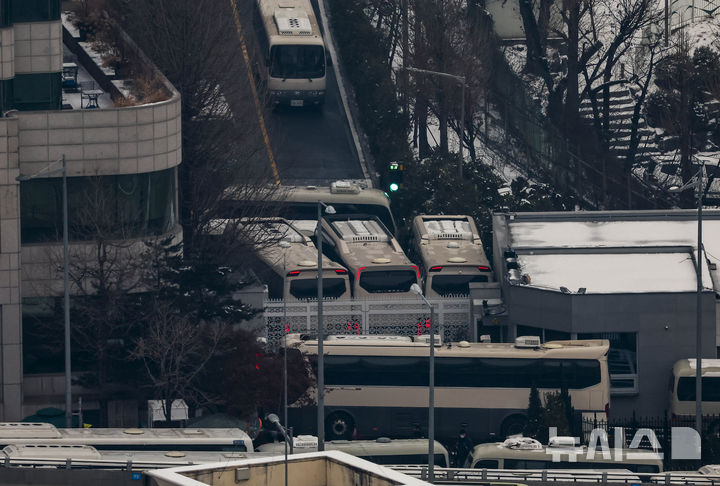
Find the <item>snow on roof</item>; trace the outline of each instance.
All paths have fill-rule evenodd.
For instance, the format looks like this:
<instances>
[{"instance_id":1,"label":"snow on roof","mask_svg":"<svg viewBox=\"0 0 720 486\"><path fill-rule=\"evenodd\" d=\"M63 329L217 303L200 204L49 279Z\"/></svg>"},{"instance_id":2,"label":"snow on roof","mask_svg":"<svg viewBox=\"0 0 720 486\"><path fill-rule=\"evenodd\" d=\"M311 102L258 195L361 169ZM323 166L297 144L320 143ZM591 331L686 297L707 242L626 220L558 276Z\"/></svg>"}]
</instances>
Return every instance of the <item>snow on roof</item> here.
<instances>
[{"instance_id":1,"label":"snow on roof","mask_svg":"<svg viewBox=\"0 0 720 486\"><path fill-rule=\"evenodd\" d=\"M576 254L526 254L518 255L518 261L524 274L530 275L530 286L557 290L565 286L571 293L577 293L578 289L585 288L587 293L597 294L610 293L684 292L696 292L696 280L693 260L688 253ZM706 282L710 282L707 269L705 273Z\"/></svg>"},{"instance_id":2,"label":"snow on roof","mask_svg":"<svg viewBox=\"0 0 720 486\"><path fill-rule=\"evenodd\" d=\"M521 273L529 276L531 286L559 289L561 285L574 293L581 287L587 288L587 293L636 292L686 292L696 290L695 257L697 245L697 222L693 220L654 219L650 220L590 220L593 216L588 213L588 220L548 221L515 219L508 221L511 247L518 252ZM703 219L703 243L707 259L716 266L713 270L703 264L703 287L720 289L720 273L716 268L720 260L720 219ZM577 249L588 249L588 252L577 253ZM562 249L575 249L567 253ZM647 251L652 248L659 248L654 251ZM613 249L605 252L601 249Z\"/></svg>"}]
</instances>

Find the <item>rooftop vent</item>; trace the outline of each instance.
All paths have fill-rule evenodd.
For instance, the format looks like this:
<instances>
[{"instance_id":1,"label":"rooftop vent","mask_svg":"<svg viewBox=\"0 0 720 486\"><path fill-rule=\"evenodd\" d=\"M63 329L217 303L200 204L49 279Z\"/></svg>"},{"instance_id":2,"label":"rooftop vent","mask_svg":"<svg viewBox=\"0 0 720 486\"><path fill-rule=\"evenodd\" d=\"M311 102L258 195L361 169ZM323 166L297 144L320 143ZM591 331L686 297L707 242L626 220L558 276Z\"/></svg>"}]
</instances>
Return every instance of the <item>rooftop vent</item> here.
<instances>
[{"instance_id":1,"label":"rooftop vent","mask_svg":"<svg viewBox=\"0 0 720 486\"><path fill-rule=\"evenodd\" d=\"M567 436L557 436L549 439L548 446L553 447L574 448L576 445L575 437Z\"/></svg>"},{"instance_id":2,"label":"rooftop vent","mask_svg":"<svg viewBox=\"0 0 720 486\"><path fill-rule=\"evenodd\" d=\"M334 194L358 194L361 190L360 186L350 181L339 180L331 183L330 188L330 192Z\"/></svg>"},{"instance_id":3,"label":"rooftop vent","mask_svg":"<svg viewBox=\"0 0 720 486\"><path fill-rule=\"evenodd\" d=\"M515 341L515 347L520 348L535 348L541 346L541 342L540 337L536 336L518 336Z\"/></svg>"},{"instance_id":4,"label":"rooftop vent","mask_svg":"<svg viewBox=\"0 0 720 486\"><path fill-rule=\"evenodd\" d=\"M291 36L308 36L312 34L312 29L309 18L304 11L296 9L285 9L281 10L276 10L275 15L276 24L280 35Z\"/></svg>"},{"instance_id":5,"label":"rooftop vent","mask_svg":"<svg viewBox=\"0 0 720 486\"><path fill-rule=\"evenodd\" d=\"M503 446L509 449L530 450L541 450L543 447L541 443L535 439L527 437L514 437L506 439L503 443Z\"/></svg>"}]
</instances>

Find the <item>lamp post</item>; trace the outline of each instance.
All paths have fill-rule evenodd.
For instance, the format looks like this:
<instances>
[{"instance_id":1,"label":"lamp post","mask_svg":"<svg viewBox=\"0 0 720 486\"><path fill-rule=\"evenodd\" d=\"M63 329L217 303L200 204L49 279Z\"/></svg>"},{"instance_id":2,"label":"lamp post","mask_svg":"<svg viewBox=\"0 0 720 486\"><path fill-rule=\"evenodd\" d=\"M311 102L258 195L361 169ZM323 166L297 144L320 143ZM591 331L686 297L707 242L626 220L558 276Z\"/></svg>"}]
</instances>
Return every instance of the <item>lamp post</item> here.
<instances>
[{"instance_id":1,"label":"lamp post","mask_svg":"<svg viewBox=\"0 0 720 486\"><path fill-rule=\"evenodd\" d=\"M281 424L277 415L275 414L270 414L267 416L267 420L274 424L282 432L284 439L285 446L284 463L285 474L284 475L284 482L285 486L289 485L288 484L288 443L291 439L288 435L285 427Z\"/></svg>"},{"instance_id":2,"label":"lamp post","mask_svg":"<svg viewBox=\"0 0 720 486\"><path fill-rule=\"evenodd\" d=\"M323 214L322 209L325 208L325 212L329 214L335 214L335 209L331 206L324 203L318 199L317 204L317 213L316 236L318 256L317 265L318 270L317 277L317 289L318 301L317 306L318 310L317 315L318 367L317 427L318 435L318 451L324 451L324 367L323 344L324 337L323 318L323 304L322 251L322 222Z\"/></svg>"},{"instance_id":3,"label":"lamp post","mask_svg":"<svg viewBox=\"0 0 720 486\"><path fill-rule=\"evenodd\" d=\"M702 267L701 263L703 258L702 227L702 201L704 189L703 185L704 163L694 176L695 180L678 187L671 187L668 192L678 193L690 188L697 188L697 248L696 271L697 286L696 297L696 410L696 430L702 439Z\"/></svg>"},{"instance_id":4,"label":"lamp post","mask_svg":"<svg viewBox=\"0 0 720 486\"><path fill-rule=\"evenodd\" d=\"M414 72L429 74L452 79L460 83L461 87L461 99L462 97L461 112L459 126L459 156L458 175L461 179L463 175L463 143L465 108L465 77L457 75L412 67L406 66L402 66L401 69Z\"/></svg>"},{"instance_id":5,"label":"lamp post","mask_svg":"<svg viewBox=\"0 0 720 486\"><path fill-rule=\"evenodd\" d=\"M434 307L426 298L423 294L419 284L415 283L411 285L410 290L421 298L430 308L430 342L429 365L429 382L428 433L428 479L430 483L434 482L434 435L435 430L434 423L434 388L435 384L434 359Z\"/></svg>"},{"instance_id":6,"label":"lamp post","mask_svg":"<svg viewBox=\"0 0 720 486\"><path fill-rule=\"evenodd\" d=\"M283 301L283 320L285 327L284 331L283 370L283 392L284 398L283 402L284 408L284 423L288 425L288 389L287 356L287 339L288 329L287 318L286 299L284 296ZM279 245L283 250L283 293L285 292L287 281L286 256L287 250L291 245L287 240L280 240ZM287 456L287 451L288 445L286 440L285 445L285 453Z\"/></svg>"},{"instance_id":7,"label":"lamp post","mask_svg":"<svg viewBox=\"0 0 720 486\"><path fill-rule=\"evenodd\" d=\"M70 317L69 310L70 306L69 291L68 224L67 185L67 171L65 154L63 154L61 159L53 162L44 168L34 174L28 176L21 174L15 179L20 182L31 180L42 175L49 175L61 171L62 175L62 207L63 229L63 278L64 300L64 341L65 363L65 424L68 428L72 427L72 405L71 382L71 362ZM57 163L61 163L61 168L51 169L51 167Z\"/></svg>"}]
</instances>

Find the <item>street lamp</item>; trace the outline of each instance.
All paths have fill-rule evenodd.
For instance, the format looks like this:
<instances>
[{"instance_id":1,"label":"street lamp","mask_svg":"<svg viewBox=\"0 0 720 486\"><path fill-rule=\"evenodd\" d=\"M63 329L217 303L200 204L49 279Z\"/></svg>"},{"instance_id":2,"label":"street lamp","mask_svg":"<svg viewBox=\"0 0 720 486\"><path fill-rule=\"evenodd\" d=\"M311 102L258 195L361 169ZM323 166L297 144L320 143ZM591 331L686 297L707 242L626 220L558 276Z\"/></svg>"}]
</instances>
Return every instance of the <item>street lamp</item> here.
<instances>
[{"instance_id":1,"label":"street lamp","mask_svg":"<svg viewBox=\"0 0 720 486\"><path fill-rule=\"evenodd\" d=\"M64 298L64 340L65 362L65 424L68 428L72 427L72 406L71 383L71 362L70 317L69 310L70 306L69 293L68 224L67 187L67 171L65 154L62 158L53 162L34 174L28 176L21 174L15 178L20 182L31 180L37 177L49 175L61 171L62 175L62 201L63 223L63 276ZM51 169L51 167L58 163L62 164L60 168Z\"/></svg>"},{"instance_id":2,"label":"street lamp","mask_svg":"<svg viewBox=\"0 0 720 486\"><path fill-rule=\"evenodd\" d=\"M457 75L429 70L405 66L401 67L401 69L419 73L429 74L452 79L461 84L461 95L462 99L460 120L459 125L459 158L458 175L461 179L463 175L463 143L465 108L465 77Z\"/></svg>"},{"instance_id":3,"label":"street lamp","mask_svg":"<svg viewBox=\"0 0 720 486\"><path fill-rule=\"evenodd\" d=\"M428 438L429 442L428 447L428 479L430 483L434 482L434 398L435 375L434 368L434 350L435 346L434 337L434 307L424 296L420 287L417 283L412 283L410 290L421 298L430 308L430 343L429 366L429 397Z\"/></svg>"},{"instance_id":4,"label":"street lamp","mask_svg":"<svg viewBox=\"0 0 720 486\"><path fill-rule=\"evenodd\" d=\"M323 216L322 207L327 214L335 214L335 210L333 206L328 205L319 200L317 202L317 213L316 236L318 256L317 264L318 270L317 277L318 301L317 305L318 311L317 315L318 351L318 388L317 409L318 451L324 451L324 368L323 345L324 336L323 321L323 310L322 245L323 240L322 235L322 220Z\"/></svg>"},{"instance_id":5,"label":"street lamp","mask_svg":"<svg viewBox=\"0 0 720 486\"><path fill-rule=\"evenodd\" d=\"M704 162L694 177L695 180L687 183L679 187L676 186L669 188L669 192L678 193L690 188L697 188L697 248L696 271L697 284L696 301L696 429L701 439L702 437L702 339L702 268L701 264L704 250L702 240L702 201L704 189L703 184Z\"/></svg>"},{"instance_id":6,"label":"street lamp","mask_svg":"<svg viewBox=\"0 0 720 486\"><path fill-rule=\"evenodd\" d=\"M277 415L275 414L269 414L266 419L278 428L279 428L282 433L284 438L285 448L284 462L285 470L284 484L287 486L288 484L288 442L292 440L288 435L286 428L282 426Z\"/></svg>"},{"instance_id":7,"label":"street lamp","mask_svg":"<svg viewBox=\"0 0 720 486\"><path fill-rule=\"evenodd\" d=\"M284 332L284 336L283 371L284 416L284 423L288 424L288 377L287 368L287 335L289 330L287 321L286 296L283 295L283 322L285 327ZM283 250L283 294L284 294L287 286L287 281L286 256L287 250L291 245L287 240L280 240L279 245ZM288 445L285 441L285 452L287 455L287 449Z\"/></svg>"}]
</instances>

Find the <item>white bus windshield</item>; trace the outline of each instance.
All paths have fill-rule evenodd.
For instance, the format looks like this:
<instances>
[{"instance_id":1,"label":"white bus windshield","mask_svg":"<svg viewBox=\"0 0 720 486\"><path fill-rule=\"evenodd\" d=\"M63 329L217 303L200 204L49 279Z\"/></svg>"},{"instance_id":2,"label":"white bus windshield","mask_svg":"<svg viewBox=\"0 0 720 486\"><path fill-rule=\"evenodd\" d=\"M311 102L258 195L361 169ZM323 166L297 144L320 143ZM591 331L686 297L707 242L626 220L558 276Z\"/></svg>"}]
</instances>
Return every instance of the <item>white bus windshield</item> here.
<instances>
[{"instance_id":1,"label":"white bus windshield","mask_svg":"<svg viewBox=\"0 0 720 486\"><path fill-rule=\"evenodd\" d=\"M270 77L290 79L320 78L325 75L324 51L322 46L312 45L276 45L271 48L270 59Z\"/></svg>"},{"instance_id":2,"label":"white bus windshield","mask_svg":"<svg viewBox=\"0 0 720 486\"><path fill-rule=\"evenodd\" d=\"M466 275L456 274L454 275L438 275L432 276L431 284L431 288L436 292L442 296L463 295L469 295L469 282L489 282L489 275Z\"/></svg>"},{"instance_id":3,"label":"white bus windshield","mask_svg":"<svg viewBox=\"0 0 720 486\"><path fill-rule=\"evenodd\" d=\"M318 295L318 287L316 278L310 278L306 279L299 279L291 281L289 290L291 295L297 299L303 300L306 299L317 299ZM337 298L342 296L346 290L346 279L340 278L331 278L323 277L323 294L324 298Z\"/></svg>"}]
</instances>

